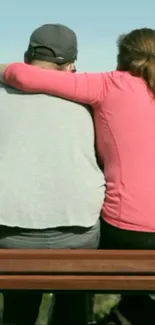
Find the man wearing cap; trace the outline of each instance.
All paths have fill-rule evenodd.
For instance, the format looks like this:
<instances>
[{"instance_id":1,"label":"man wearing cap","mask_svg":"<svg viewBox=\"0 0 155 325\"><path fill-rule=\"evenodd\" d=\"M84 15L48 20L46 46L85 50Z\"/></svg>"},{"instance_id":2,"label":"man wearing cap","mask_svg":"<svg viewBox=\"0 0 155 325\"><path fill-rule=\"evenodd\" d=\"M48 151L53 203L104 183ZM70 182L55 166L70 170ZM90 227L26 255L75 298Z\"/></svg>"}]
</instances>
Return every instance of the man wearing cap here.
<instances>
[{"instance_id":1,"label":"man wearing cap","mask_svg":"<svg viewBox=\"0 0 155 325\"><path fill-rule=\"evenodd\" d=\"M78 104L43 94L26 94L5 86L1 83L0 92L0 183L0 248L32 249L56 249L67 248L94 249L98 247L100 234L100 227L99 218L104 192L104 179L96 161L94 146L94 129L92 119L88 108L84 109ZM55 69L75 72L74 64L77 57L77 42L75 33L65 26L57 24L42 25L32 33L27 51L24 58L26 63L35 65L45 69ZM10 323L18 325L34 325L37 319L42 298L41 293L4 292L4 310L3 319L4 323ZM51 319L51 324L86 325L88 320L87 298L86 294L55 294L55 302Z\"/></svg>"},{"instance_id":2,"label":"man wearing cap","mask_svg":"<svg viewBox=\"0 0 155 325\"><path fill-rule=\"evenodd\" d=\"M54 68L60 70L68 70L72 72L76 71L74 64L77 58L77 41L75 33L67 27L59 24L47 24L40 27L33 32L30 38L28 49L25 54L25 62L29 64L33 64L38 66L38 65L44 68Z\"/></svg>"}]
</instances>

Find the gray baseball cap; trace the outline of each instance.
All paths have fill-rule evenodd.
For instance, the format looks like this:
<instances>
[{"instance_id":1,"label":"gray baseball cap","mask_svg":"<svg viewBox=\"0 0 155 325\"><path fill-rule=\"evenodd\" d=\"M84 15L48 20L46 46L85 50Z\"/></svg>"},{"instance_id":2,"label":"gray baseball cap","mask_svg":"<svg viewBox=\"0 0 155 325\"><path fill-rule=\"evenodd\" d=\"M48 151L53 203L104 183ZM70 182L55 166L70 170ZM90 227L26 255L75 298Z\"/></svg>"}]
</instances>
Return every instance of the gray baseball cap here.
<instances>
[{"instance_id":1,"label":"gray baseball cap","mask_svg":"<svg viewBox=\"0 0 155 325\"><path fill-rule=\"evenodd\" d=\"M26 53L27 55L31 56L31 59L46 61L51 62L58 64L64 64L68 62L74 62L77 58L78 51L77 48L77 38L75 33L69 28L63 25L59 24L47 24L41 26L35 30L32 34L30 38L28 49Z\"/></svg>"}]
</instances>

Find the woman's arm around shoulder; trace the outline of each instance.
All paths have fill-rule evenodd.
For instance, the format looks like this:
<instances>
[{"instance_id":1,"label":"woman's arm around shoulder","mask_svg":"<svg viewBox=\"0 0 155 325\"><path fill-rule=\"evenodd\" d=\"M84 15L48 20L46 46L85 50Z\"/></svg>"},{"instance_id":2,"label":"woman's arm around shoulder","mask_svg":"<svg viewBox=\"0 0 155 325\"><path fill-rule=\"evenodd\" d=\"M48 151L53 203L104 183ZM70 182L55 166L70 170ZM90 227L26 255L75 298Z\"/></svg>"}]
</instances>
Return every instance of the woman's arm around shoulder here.
<instances>
[{"instance_id":1,"label":"woman's arm around shoulder","mask_svg":"<svg viewBox=\"0 0 155 325\"><path fill-rule=\"evenodd\" d=\"M9 65L8 65L4 72L3 78L5 83L18 89L25 91L39 93L44 93L53 95L82 103L88 104L92 106L104 100L105 97L109 89L110 77L110 73L75 73L59 71L55 70L45 69L23 63L14 63Z\"/></svg>"}]
</instances>

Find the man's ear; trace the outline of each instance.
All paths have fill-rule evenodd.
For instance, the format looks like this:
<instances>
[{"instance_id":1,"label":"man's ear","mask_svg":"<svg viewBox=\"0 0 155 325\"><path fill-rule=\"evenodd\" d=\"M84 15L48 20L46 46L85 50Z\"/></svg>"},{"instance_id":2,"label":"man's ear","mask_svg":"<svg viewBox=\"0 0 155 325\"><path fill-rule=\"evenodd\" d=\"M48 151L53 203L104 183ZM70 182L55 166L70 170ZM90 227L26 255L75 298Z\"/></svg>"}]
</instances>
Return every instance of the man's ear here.
<instances>
[{"instance_id":1,"label":"man's ear","mask_svg":"<svg viewBox=\"0 0 155 325\"><path fill-rule=\"evenodd\" d=\"M66 70L67 71L72 72L74 69L75 68L74 63L69 63L68 65L67 63Z\"/></svg>"},{"instance_id":2,"label":"man's ear","mask_svg":"<svg viewBox=\"0 0 155 325\"><path fill-rule=\"evenodd\" d=\"M24 63L29 64L30 62L30 56L27 50L24 54Z\"/></svg>"}]
</instances>

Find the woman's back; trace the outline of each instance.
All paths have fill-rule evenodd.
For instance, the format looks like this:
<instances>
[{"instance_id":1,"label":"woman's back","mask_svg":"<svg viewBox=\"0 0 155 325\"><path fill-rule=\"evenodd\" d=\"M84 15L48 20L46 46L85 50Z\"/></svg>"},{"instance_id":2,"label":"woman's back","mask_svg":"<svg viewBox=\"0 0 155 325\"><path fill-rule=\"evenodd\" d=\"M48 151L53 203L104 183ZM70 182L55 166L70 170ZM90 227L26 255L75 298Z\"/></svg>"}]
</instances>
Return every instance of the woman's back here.
<instances>
[{"instance_id":1,"label":"woman's back","mask_svg":"<svg viewBox=\"0 0 155 325\"><path fill-rule=\"evenodd\" d=\"M150 231L155 232L155 100L142 79L134 76L127 72L122 72L117 71L107 74L107 86L108 84L107 94L101 107L93 111L97 126L96 131L98 152L103 154L100 157L104 164L104 172L106 180L106 197L103 209L103 215L106 221L111 224L125 229L143 231ZM102 127L98 126L102 123Z\"/></svg>"}]
</instances>

